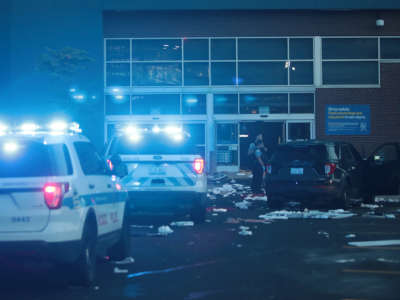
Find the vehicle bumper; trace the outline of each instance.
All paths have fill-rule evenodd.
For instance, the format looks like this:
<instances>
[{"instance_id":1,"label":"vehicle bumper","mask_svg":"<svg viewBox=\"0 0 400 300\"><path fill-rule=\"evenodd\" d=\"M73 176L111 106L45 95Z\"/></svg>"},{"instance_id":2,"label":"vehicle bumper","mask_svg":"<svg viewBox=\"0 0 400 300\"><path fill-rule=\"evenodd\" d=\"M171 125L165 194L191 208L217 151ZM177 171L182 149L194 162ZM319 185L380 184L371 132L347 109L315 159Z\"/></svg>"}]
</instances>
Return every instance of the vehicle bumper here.
<instances>
[{"instance_id":1,"label":"vehicle bumper","mask_svg":"<svg viewBox=\"0 0 400 300\"><path fill-rule=\"evenodd\" d=\"M267 195L271 197L292 199L303 202L311 202L316 203L318 202L325 203L333 201L339 197L340 193L340 189L338 185L329 183L322 183L280 182L268 182L266 186L267 191Z\"/></svg>"},{"instance_id":2,"label":"vehicle bumper","mask_svg":"<svg viewBox=\"0 0 400 300\"><path fill-rule=\"evenodd\" d=\"M81 246L81 241L77 240L78 241L58 242L50 243L42 241L17 241L0 242L0 257L10 257L32 259L41 259L55 262L64 263L69 263L73 262L77 260L80 252Z\"/></svg>"},{"instance_id":3,"label":"vehicle bumper","mask_svg":"<svg viewBox=\"0 0 400 300\"><path fill-rule=\"evenodd\" d=\"M205 205L206 197L206 193L189 191L181 191L177 192L165 191L129 191L128 210L129 215L168 215L185 214L191 211L195 207Z\"/></svg>"}]
</instances>

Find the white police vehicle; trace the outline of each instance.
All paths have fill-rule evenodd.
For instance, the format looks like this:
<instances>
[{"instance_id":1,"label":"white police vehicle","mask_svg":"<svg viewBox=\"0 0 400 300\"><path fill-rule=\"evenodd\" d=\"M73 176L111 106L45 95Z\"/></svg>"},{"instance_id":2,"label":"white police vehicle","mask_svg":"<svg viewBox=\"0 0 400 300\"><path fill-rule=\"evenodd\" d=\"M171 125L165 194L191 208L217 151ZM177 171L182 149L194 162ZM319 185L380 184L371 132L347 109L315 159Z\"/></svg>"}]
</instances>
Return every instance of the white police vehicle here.
<instances>
[{"instance_id":1,"label":"white police vehicle","mask_svg":"<svg viewBox=\"0 0 400 300\"><path fill-rule=\"evenodd\" d=\"M50 125L51 130L42 130L35 124L24 124L16 130L9 130L5 125L0 125L0 257L35 257L53 261L67 268L66 272L71 275L73 281L78 284L89 285L94 282L96 261L96 255L109 253L115 259L122 259L128 250L127 224L124 213L127 194L112 177L103 161L89 140L80 133L79 125L56 122Z\"/></svg>"},{"instance_id":2,"label":"white police vehicle","mask_svg":"<svg viewBox=\"0 0 400 300\"><path fill-rule=\"evenodd\" d=\"M204 170L204 159L196 153L195 145L191 141L190 134L184 131L180 125L159 125L138 127L133 124L120 129L110 141L106 150L106 156L115 169L120 169L121 184L129 192L128 208L130 216L147 215L185 215L189 213L195 223L204 222L206 210L205 204L207 189L207 182Z\"/></svg>"}]
</instances>

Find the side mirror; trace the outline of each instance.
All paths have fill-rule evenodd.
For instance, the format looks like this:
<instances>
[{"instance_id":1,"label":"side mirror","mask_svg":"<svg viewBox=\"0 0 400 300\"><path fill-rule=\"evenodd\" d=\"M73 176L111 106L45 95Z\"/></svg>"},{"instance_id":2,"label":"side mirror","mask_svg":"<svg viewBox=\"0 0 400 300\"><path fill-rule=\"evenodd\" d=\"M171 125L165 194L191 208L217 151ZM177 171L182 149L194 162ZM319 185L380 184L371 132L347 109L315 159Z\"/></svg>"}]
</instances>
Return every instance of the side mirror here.
<instances>
[{"instance_id":1,"label":"side mirror","mask_svg":"<svg viewBox=\"0 0 400 300\"><path fill-rule=\"evenodd\" d=\"M128 171L126 165L122 162L121 158L118 154L114 154L111 158L107 159L107 162L108 168L113 176L114 175L115 175L121 178L122 177L126 176L128 173Z\"/></svg>"}]
</instances>

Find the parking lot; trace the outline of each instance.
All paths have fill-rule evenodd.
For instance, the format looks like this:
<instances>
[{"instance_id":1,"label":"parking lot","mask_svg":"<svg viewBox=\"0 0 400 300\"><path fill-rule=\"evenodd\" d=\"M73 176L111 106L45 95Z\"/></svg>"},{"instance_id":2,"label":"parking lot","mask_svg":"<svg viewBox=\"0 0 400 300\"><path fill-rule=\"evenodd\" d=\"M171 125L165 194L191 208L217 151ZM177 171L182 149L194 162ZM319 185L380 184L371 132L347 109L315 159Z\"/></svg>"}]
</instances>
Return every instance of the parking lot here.
<instances>
[{"instance_id":1,"label":"parking lot","mask_svg":"<svg viewBox=\"0 0 400 300\"><path fill-rule=\"evenodd\" d=\"M105 259L98 263L98 277L95 285L89 289L68 285L61 268L55 269L52 265L35 262L24 264L17 262L8 262L9 272L2 274L0 293L3 299L208 299L398 299L400 276L400 203L396 197L375 198L380 202L344 211L312 210L292 202L278 212L270 209L265 197L249 198L248 181L246 175L233 180L227 177L209 183L209 188L206 223L194 226L189 223L171 223L190 219L151 218L130 220L130 231L133 263L119 264ZM382 245L375 241L385 241Z\"/></svg>"}]
</instances>

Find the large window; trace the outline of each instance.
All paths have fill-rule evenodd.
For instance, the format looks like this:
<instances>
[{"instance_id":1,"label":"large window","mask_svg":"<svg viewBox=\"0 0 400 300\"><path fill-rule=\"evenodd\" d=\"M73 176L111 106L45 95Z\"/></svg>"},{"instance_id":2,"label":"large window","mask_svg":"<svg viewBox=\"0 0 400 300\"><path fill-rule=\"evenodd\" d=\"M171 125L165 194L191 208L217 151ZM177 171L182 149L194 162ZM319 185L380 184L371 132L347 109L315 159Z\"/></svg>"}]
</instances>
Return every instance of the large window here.
<instances>
[{"instance_id":1,"label":"large window","mask_svg":"<svg viewBox=\"0 0 400 300\"><path fill-rule=\"evenodd\" d=\"M258 94L240 94L240 114L288 114L288 94L284 93L260 93Z\"/></svg>"},{"instance_id":2,"label":"large window","mask_svg":"<svg viewBox=\"0 0 400 300\"><path fill-rule=\"evenodd\" d=\"M128 95L106 95L105 98L105 111L107 115L123 115L130 114L130 96Z\"/></svg>"},{"instance_id":3,"label":"large window","mask_svg":"<svg viewBox=\"0 0 400 300\"><path fill-rule=\"evenodd\" d=\"M378 42L378 38L322 38L322 57L323 85L375 85L379 84Z\"/></svg>"},{"instance_id":4,"label":"large window","mask_svg":"<svg viewBox=\"0 0 400 300\"><path fill-rule=\"evenodd\" d=\"M214 114L237 114L238 112L238 94L214 94Z\"/></svg>"},{"instance_id":5,"label":"large window","mask_svg":"<svg viewBox=\"0 0 400 300\"><path fill-rule=\"evenodd\" d=\"M299 114L306 113L313 114L314 112L314 94L310 93L293 93L289 94L290 99L289 103L290 111L291 114Z\"/></svg>"},{"instance_id":6,"label":"large window","mask_svg":"<svg viewBox=\"0 0 400 300\"><path fill-rule=\"evenodd\" d=\"M141 115L154 114L180 114L180 94L148 94L146 95L136 95L132 96L132 113Z\"/></svg>"},{"instance_id":7,"label":"large window","mask_svg":"<svg viewBox=\"0 0 400 300\"><path fill-rule=\"evenodd\" d=\"M381 59L400 59L400 38L398 37L396 38L380 38L380 49Z\"/></svg>"},{"instance_id":8,"label":"large window","mask_svg":"<svg viewBox=\"0 0 400 300\"><path fill-rule=\"evenodd\" d=\"M206 114L206 94L183 94L182 97L182 113L185 114Z\"/></svg>"},{"instance_id":9,"label":"large window","mask_svg":"<svg viewBox=\"0 0 400 300\"><path fill-rule=\"evenodd\" d=\"M221 124L217 124L217 165L238 165L238 125L234 123L223 123Z\"/></svg>"}]
</instances>

